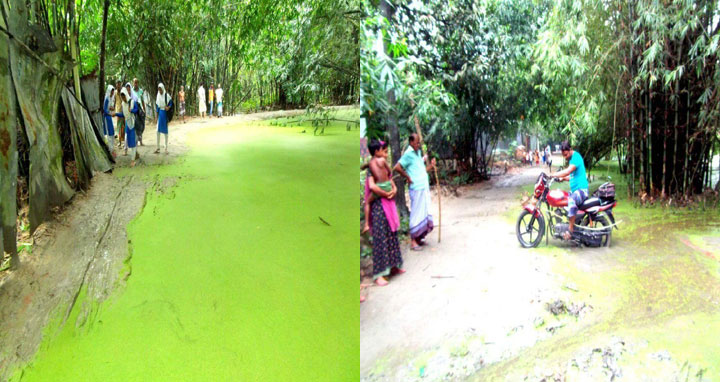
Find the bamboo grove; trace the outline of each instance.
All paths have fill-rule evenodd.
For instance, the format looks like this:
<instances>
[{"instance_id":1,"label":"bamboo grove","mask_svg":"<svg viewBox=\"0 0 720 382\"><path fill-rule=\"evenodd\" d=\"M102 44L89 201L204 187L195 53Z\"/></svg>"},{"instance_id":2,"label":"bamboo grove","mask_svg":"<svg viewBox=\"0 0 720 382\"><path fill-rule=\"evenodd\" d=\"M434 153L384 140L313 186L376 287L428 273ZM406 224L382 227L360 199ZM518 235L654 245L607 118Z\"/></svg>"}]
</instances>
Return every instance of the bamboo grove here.
<instances>
[{"instance_id":1,"label":"bamboo grove","mask_svg":"<svg viewBox=\"0 0 720 382\"><path fill-rule=\"evenodd\" d=\"M199 85L222 84L225 91L225 110L230 113L278 108L317 108L330 104L349 104L357 102L359 91L359 58L358 45L361 10L354 0L330 1L254 1L238 2L215 0L189 1L65 0L0 0L0 248L12 256L12 266L18 265L16 240L21 229L31 233L79 190L87 188L94 173L112 170L113 159L102 139L99 113L106 84L138 78L142 87L154 96L158 82L162 82L175 98L181 85L185 86L188 113L192 115L197 109L196 89Z\"/></svg>"},{"instance_id":2,"label":"bamboo grove","mask_svg":"<svg viewBox=\"0 0 720 382\"><path fill-rule=\"evenodd\" d=\"M663 197L678 196L690 197L716 185L711 184L713 154L718 152L718 88L720 77L717 66L718 41L717 8L715 2L671 1L635 1L631 2L564 2L558 5L549 19L549 26L536 51L544 78L552 85L572 88L583 101L563 121L562 131L575 136L593 161L613 152L623 169L631 179L629 193ZM568 82L546 74L555 68L582 84L573 88ZM580 66L584 63L594 63L574 72L573 64ZM567 33L565 25L579 25ZM559 67L548 63L552 60L560 61ZM562 67L564 60L571 63Z\"/></svg>"},{"instance_id":3,"label":"bamboo grove","mask_svg":"<svg viewBox=\"0 0 720 382\"><path fill-rule=\"evenodd\" d=\"M397 121L399 134L405 136L413 130L412 117L420 118L429 146L446 158L456 158L471 176L487 178L498 140L513 141L517 133L535 134L548 143L567 139L581 152L590 168L603 158L617 159L621 172L628 177L628 194L636 196L686 198L720 186L712 160L720 153L718 122L720 107L718 56L720 11L716 2L683 0L667 1L634 0L630 1L567 0L557 1L463 0L449 4L440 1L387 3L382 1L365 3L369 16L364 25L361 108L369 126L369 135L393 135L392 121ZM395 101L388 103L390 87ZM380 40L385 51L378 50Z\"/></svg>"},{"instance_id":4,"label":"bamboo grove","mask_svg":"<svg viewBox=\"0 0 720 382\"><path fill-rule=\"evenodd\" d=\"M359 4L353 0L331 1L266 1L237 2L224 0L183 1L167 0L158 1L86 0L81 2L86 14L80 40L83 51L82 63L84 74L98 69L109 80L128 81L135 77L154 94L158 82L163 82L173 95L184 85L190 114L198 108L195 93L199 85L224 85L227 111L304 107L316 104L349 104L357 101L359 84L359 54L357 50L360 18ZM107 58L96 54L105 47ZM102 17L107 9L107 21Z\"/></svg>"}]
</instances>

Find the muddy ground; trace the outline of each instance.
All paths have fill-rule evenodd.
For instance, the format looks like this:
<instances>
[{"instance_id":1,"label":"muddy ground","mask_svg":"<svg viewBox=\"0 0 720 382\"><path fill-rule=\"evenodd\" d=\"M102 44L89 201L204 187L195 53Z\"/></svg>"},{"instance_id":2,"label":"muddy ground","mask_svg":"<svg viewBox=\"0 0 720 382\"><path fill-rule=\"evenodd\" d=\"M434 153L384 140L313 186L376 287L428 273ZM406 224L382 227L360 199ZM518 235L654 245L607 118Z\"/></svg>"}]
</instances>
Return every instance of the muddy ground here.
<instances>
[{"instance_id":1,"label":"muddy ground","mask_svg":"<svg viewBox=\"0 0 720 382\"><path fill-rule=\"evenodd\" d=\"M536 249L521 249L515 235L515 219L520 212L521 188L533 184L541 167L523 168L488 182L461 188L459 197L443 198L442 243L437 243L437 231L430 235L429 244L420 253L403 248L405 274L391 278L388 287L369 286L366 301L361 306L361 381L440 381L444 380L501 381L602 381L606 380L699 381L720 379L719 345L708 338L720 332L720 231L716 221L701 218L706 215L676 216L649 220L645 213L640 218L628 208L616 208L616 216L625 222L626 229L614 232L611 248L576 248L553 238Z\"/></svg>"},{"instance_id":2,"label":"muddy ground","mask_svg":"<svg viewBox=\"0 0 720 382\"><path fill-rule=\"evenodd\" d=\"M110 174L100 173L95 175L90 190L77 194L52 221L43 224L33 235L33 245L30 253L22 252L19 270L0 272L0 321L2 325L0 332L0 380L7 380L16 367L29 361L37 351L49 321L59 315L61 320L66 320L80 294L85 293L91 297L82 307L81 318L96 313L98 304L110 297L113 290L122 286L132 271L130 263L131 252L126 231L127 224L143 209L147 188L166 189L173 183L173 179L157 179L148 181L146 177L131 175L120 177ZM169 154L154 154L157 133L149 122L145 135L145 146L138 146L140 157L137 166L151 166L165 164L180 160L187 151L186 137L191 131L222 124L303 114L304 110L260 113L221 118L188 118L185 123L177 120L170 124ZM118 150L116 168L129 166L130 158Z\"/></svg>"}]
</instances>

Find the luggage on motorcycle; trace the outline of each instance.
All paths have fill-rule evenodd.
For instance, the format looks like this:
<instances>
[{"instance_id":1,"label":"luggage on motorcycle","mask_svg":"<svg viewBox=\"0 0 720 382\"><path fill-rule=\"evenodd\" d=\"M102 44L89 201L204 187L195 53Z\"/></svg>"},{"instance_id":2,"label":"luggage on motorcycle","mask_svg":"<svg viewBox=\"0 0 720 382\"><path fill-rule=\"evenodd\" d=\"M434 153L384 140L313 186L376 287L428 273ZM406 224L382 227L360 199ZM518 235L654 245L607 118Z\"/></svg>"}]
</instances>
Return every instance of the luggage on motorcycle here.
<instances>
[{"instance_id":1,"label":"luggage on motorcycle","mask_svg":"<svg viewBox=\"0 0 720 382\"><path fill-rule=\"evenodd\" d=\"M602 246L603 235L607 234L603 232L594 231L586 229L582 226L575 225L574 230L572 234L573 239L578 241L585 246L590 247L598 247ZM559 223L554 226L554 230L556 237L561 238L565 231L569 231L569 224L565 223Z\"/></svg>"},{"instance_id":2,"label":"luggage on motorcycle","mask_svg":"<svg viewBox=\"0 0 720 382\"><path fill-rule=\"evenodd\" d=\"M573 234L573 238L578 239L584 245L588 247L599 247L602 245L603 233L595 232L585 229L581 226L575 226Z\"/></svg>"},{"instance_id":3,"label":"luggage on motorcycle","mask_svg":"<svg viewBox=\"0 0 720 382\"><path fill-rule=\"evenodd\" d=\"M615 186L613 183L608 182L604 183L596 190L595 194L594 195L602 199L607 200L614 200L615 198Z\"/></svg>"}]
</instances>

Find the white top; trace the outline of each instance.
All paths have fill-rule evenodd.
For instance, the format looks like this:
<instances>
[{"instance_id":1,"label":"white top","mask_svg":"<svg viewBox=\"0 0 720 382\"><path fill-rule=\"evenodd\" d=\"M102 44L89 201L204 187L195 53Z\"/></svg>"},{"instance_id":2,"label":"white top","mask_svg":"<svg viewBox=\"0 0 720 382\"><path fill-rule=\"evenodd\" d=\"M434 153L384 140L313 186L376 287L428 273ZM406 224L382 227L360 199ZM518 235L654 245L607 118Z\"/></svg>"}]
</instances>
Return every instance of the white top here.
<instances>
[{"instance_id":1,"label":"white top","mask_svg":"<svg viewBox=\"0 0 720 382\"><path fill-rule=\"evenodd\" d=\"M199 103L204 103L205 101L205 90L203 86L199 86L197 94L198 96Z\"/></svg>"},{"instance_id":2,"label":"white top","mask_svg":"<svg viewBox=\"0 0 720 382\"><path fill-rule=\"evenodd\" d=\"M223 91L222 88L219 88L215 90L216 103L217 102L219 103L222 102Z\"/></svg>"}]
</instances>

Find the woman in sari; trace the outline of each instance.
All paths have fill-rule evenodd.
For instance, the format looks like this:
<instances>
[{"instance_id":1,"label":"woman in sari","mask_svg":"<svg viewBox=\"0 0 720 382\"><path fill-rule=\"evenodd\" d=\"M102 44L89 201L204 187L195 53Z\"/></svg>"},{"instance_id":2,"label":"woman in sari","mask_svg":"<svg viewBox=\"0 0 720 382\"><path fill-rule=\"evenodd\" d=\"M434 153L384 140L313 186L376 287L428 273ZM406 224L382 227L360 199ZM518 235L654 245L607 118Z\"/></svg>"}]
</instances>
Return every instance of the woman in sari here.
<instances>
[{"instance_id":1,"label":"woman in sari","mask_svg":"<svg viewBox=\"0 0 720 382\"><path fill-rule=\"evenodd\" d=\"M370 205L370 226L373 242L373 279L378 286L384 286L388 284L386 277L390 275L399 274L406 272L401 268L403 263L397 233L400 224L394 199L395 191L386 191L376 184L370 171L368 170L365 187L365 201L369 201L371 192L381 197L373 200Z\"/></svg>"}]
</instances>

